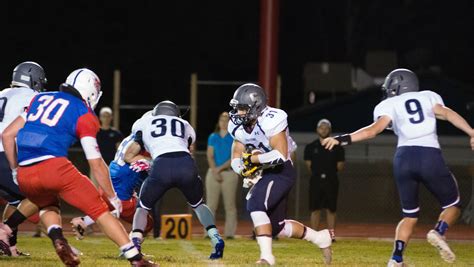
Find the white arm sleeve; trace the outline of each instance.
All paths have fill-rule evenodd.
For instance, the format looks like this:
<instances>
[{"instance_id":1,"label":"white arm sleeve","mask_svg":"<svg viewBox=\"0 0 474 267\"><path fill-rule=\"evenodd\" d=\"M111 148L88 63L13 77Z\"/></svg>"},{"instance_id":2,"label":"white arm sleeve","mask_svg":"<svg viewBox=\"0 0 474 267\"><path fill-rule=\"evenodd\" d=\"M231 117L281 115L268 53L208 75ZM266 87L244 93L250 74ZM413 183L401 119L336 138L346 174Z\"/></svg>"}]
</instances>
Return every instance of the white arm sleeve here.
<instances>
[{"instance_id":1,"label":"white arm sleeve","mask_svg":"<svg viewBox=\"0 0 474 267\"><path fill-rule=\"evenodd\" d=\"M242 171L244 168L243 166L240 158L235 158L231 160L231 166L234 172L235 172L240 175Z\"/></svg>"},{"instance_id":2,"label":"white arm sleeve","mask_svg":"<svg viewBox=\"0 0 474 267\"><path fill-rule=\"evenodd\" d=\"M285 162L286 161L286 157L279 152L279 151L275 149L271 151L266 153L261 154L257 156L260 163L262 164L277 165Z\"/></svg>"},{"instance_id":3,"label":"white arm sleeve","mask_svg":"<svg viewBox=\"0 0 474 267\"><path fill-rule=\"evenodd\" d=\"M90 160L91 159L97 159L102 157L98 146L96 138L88 136L81 138L80 141L86 157L86 159Z\"/></svg>"}]
</instances>

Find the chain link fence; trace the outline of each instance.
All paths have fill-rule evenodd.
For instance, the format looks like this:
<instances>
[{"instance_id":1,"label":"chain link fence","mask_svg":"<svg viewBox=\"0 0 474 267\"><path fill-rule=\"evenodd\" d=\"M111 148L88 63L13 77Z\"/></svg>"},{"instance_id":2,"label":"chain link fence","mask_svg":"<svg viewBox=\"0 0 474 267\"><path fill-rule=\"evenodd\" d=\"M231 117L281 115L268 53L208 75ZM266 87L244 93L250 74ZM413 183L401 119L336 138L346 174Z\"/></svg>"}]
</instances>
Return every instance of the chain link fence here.
<instances>
[{"instance_id":1,"label":"chain link fence","mask_svg":"<svg viewBox=\"0 0 474 267\"><path fill-rule=\"evenodd\" d=\"M401 211L397 188L392 175L393 171L391 159L396 148L395 139L391 137L382 138L370 143L355 144L346 148L346 163L344 169L339 175L338 222L347 223L392 223L398 221L401 217ZM473 160L468 147L464 144L466 140L461 138L457 141L442 142L444 154L450 168L456 177L458 183L463 205L463 219L458 223L469 224L474 224L474 213L472 205L474 181L472 172ZM308 220L310 215L309 204L309 184L310 174L306 168L303 158L304 146L315 138L315 134L292 134L298 145L296 166L298 173L297 180L288 200L288 213L289 217L302 220ZM420 186L420 223L431 223L436 220L441 210L438 201L428 192L424 186ZM173 189L166 193L161 203L162 213L184 213L191 212L183 195L177 190ZM89 174L88 166L81 149L72 149L69 157L83 174ZM204 179L208 167L205 151L197 151L194 155L201 177ZM249 219L246 215L244 198L246 192L239 186L237 205L241 219ZM217 219L225 219L222 200L216 215ZM65 204L62 209L69 213L79 213Z\"/></svg>"}]
</instances>

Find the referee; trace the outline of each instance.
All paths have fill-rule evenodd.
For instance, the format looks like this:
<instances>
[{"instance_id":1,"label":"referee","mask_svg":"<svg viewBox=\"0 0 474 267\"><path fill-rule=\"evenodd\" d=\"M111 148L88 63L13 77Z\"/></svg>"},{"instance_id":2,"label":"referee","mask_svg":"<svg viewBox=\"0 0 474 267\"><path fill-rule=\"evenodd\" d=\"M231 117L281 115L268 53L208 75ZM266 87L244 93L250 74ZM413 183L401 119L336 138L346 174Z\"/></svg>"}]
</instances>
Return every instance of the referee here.
<instances>
[{"instance_id":1,"label":"referee","mask_svg":"<svg viewBox=\"0 0 474 267\"><path fill-rule=\"evenodd\" d=\"M326 210L327 227L331 234L333 241L335 241L335 236L334 231L335 227L338 191L339 183L337 173L343 169L345 157L344 150L341 146L336 146L331 150L327 150L321 145L321 141L331 135L331 124L329 120L325 119L321 119L317 125L316 131L319 138L306 146L304 153L304 158L306 165L311 173L309 192L309 206L311 213L311 225L313 229L317 230L319 226L321 208Z\"/></svg>"}]
</instances>

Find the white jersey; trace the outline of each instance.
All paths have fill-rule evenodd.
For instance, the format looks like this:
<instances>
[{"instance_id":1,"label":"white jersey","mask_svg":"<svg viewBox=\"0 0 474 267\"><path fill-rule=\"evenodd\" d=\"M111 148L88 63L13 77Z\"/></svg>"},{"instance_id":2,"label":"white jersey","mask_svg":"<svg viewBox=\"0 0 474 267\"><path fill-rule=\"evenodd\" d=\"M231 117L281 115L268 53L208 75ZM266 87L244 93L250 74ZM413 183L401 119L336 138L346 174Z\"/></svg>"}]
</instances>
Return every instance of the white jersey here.
<instances>
[{"instance_id":1,"label":"white jersey","mask_svg":"<svg viewBox=\"0 0 474 267\"><path fill-rule=\"evenodd\" d=\"M29 88L23 87L16 88L11 88L5 89L0 92L0 133L2 133L8 125L25 111L28 107L32 99L37 93L37 92ZM4 151L3 143L0 137L0 152Z\"/></svg>"},{"instance_id":2,"label":"white jersey","mask_svg":"<svg viewBox=\"0 0 474 267\"><path fill-rule=\"evenodd\" d=\"M124 166L126 163L124 159L125 153L129 146L133 143L134 139L135 136L132 134L123 139L117 149L116 153L114 157L114 161L120 166Z\"/></svg>"},{"instance_id":3,"label":"white jersey","mask_svg":"<svg viewBox=\"0 0 474 267\"><path fill-rule=\"evenodd\" d=\"M151 155L153 159L165 153L185 151L189 153L189 146L196 140L195 132L191 125L185 120L174 116L158 115L156 116L145 116L135 122L132 128L132 134L136 136L141 136L145 148Z\"/></svg>"},{"instance_id":4,"label":"white jersey","mask_svg":"<svg viewBox=\"0 0 474 267\"><path fill-rule=\"evenodd\" d=\"M290 159L290 153L296 149L296 145L289 135L289 132L286 112L280 109L269 107L267 106L263 111L262 115L257 118L257 123L249 134L242 125L235 125L230 119L228 126L228 131L234 139L245 145L249 145L256 148L263 150L264 153L273 150L269 142L271 137L272 137L283 131L286 131L288 146L288 153L285 158Z\"/></svg>"},{"instance_id":5,"label":"white jersey","mask_svg":"<svg viewBox=\"0 0 474 267\"><path fill-rule=\"evenodd\" d=\"M385 115L391 118L391 127L398 138L398 147L403 146L418 146L440 148L436 130L436 119L433 108L436 104L444 105L442 98L437 94L431 91L422 91L418 92L410 92L386 99L377 105L374 110L374 119L376 121L380 117Z\"/></svg>"}]
</instances>

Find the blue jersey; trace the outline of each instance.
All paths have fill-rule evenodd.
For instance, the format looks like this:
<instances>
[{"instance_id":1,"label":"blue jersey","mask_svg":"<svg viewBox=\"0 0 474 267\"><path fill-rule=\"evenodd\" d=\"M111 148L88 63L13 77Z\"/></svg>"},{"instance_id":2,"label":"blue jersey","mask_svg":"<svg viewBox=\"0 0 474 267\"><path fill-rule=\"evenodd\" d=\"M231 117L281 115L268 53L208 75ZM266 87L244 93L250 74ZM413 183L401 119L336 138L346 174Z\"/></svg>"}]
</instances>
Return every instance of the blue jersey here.
<instances>
[{"instance_id":1,"label":"blue jersey","mask_svg":"<svg viewBox=\"0 0 474 267\"><path fill-rule=\"evenodd\" d=\"M130 165L124 161L125 152L128 147L134 140L134 135L132 134L125 138L120 144L115 155L114 159L109 166L112 183L117 195L120 200L129 200L134 195L135 189L139 188L141 184L146 177L147 176L146 172L142 172L138 173L130 169Z\"/></svg>"},{"instance_id":2,"label":"blue jersey","mask_svg":"<svg viewBox=\"0 0 474 267\"><path fill-rule=\"evenodd\" d=\"M23 128L19 131L17 136L18 158L20 165L26 165L44 160L49 158L60 157L67 157L69 147L79 139L88 136L95 138L100 126L97 118L94 113L85 103L80 96L76 96L71 93L61 92L49 92L39 94L33 99L26 114L26 122Z\"/></svg>"}]
</instances>

